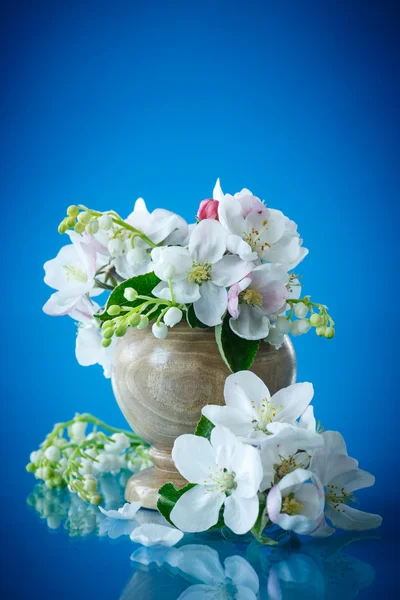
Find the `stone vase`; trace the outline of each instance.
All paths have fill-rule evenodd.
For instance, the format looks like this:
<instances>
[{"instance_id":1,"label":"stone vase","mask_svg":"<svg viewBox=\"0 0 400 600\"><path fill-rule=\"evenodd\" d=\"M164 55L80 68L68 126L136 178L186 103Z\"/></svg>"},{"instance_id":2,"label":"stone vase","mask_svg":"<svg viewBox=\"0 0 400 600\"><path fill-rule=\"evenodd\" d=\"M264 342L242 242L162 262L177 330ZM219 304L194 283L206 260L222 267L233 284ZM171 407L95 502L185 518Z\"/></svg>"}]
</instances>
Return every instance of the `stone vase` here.
<instances>
[{"instance_id":1,"label":"stone vase","mask_svg":"<svg viewBox=\"0 0 400 600\"><path fill-rule=\"evenodd\" d=\"M176 437L186 433L193 433L201 414L201 409L207 404L224 404L224 382L230 371L220 356L215 339L214 329L191 329L185 321L180 324L169 330L167 338L163 340L156 339L149 329L138 330L129 328L126 334L118 341L115 352L112 379L114 393L120 408L132 429L152 446L150 452L154 466L132 476L127 485L125 495L128 502L139 500L145 508L156 509L158 490L165 482L172 482L178 489L187 483L176 470L170 454ZM296 362L294 348L287 337L279 351L262 341L251 369L264 381L271 393L296 382Z\"/></svg>"}]
</instances>

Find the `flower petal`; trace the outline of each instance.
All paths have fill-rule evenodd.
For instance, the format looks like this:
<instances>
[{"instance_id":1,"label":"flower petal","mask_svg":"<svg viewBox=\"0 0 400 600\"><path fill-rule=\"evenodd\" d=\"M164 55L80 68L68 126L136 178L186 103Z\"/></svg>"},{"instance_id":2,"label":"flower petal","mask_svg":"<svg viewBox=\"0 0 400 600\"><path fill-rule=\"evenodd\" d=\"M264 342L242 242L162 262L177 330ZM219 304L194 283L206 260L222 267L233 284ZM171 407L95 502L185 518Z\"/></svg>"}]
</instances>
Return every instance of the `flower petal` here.
<instances>
[{"instance_id":1,"label":"flower petal","mask_svg":"<svg viewBox=\"0 0 400 600\"><path fill-rule=\"evenodd\" d=\"M198 224L193 231L190 237L189 244L189 251L193 259L201 264L207 261L215 263L221 259L226 249L226 234L223 228L219 222L213 219L205 219Z\"/></svg>"},{"instance_id":2,"label":"flower petal","mask_svg":"<svg viewBox=\"0 0 400 600\"><path fill-rule=\"evenodd\" d=\"M315 450L311 460L310 468L319 478L323 485L327 485L339 475L353 470L357 468L358 462L354 459L344 454L332 454L324 448L319 448Z\"/></svg>"},{"instance_id":3,"label":"flower petal","mask_svg":"<svg viewBox=\"0 0 400 600\"><path fill-rule=\"evenodd\" d=\"M226 194L220 201L218 209L219 221L230 233L242 236L244 231L244 219L242 215L242 208L239 201L229 194Z\"/></svg>"},{"instance_id":4,"label":"flower petal","mask_svg":"<svg viewBox=\"0 0 400 600\"><path fill-rule=\"evenodd\" d=\"M220 182L220 178L218 178L216 182L215 186L213 190L213 199L216 200L220 201L222 200L224 196L221 186Z\"/></svg>"},{"instance_id":5,"label":"flower petal","mask_svg":"<svg viewBox=\"0 0 400 600\"><path fill-rule=\"evenodd\" d=\"M251 416L255 415L252 405L259 409L264 398L270 398L270 393L264 382L256 375L250 371L240 371L236 373L228 376L225 383L224 394L226 404L244 411Z\"/></svg>"},{"instance_id":6,"label":"flower petal","mask_svg":"<svg viewBox=\"0 0 400 600\"><path fill-rule=\"evenodd\" d=\"M178 246L173 246L171 247L163 248L162 251L157 250L152 252L152 258L154 261L154 272L161 280L166 281L170 279L175 282L187 279L187 275L191 268L193 263L192 258L187 248L183 248Z\"/></svg>"},{"instance_id":7,"label":"flower petal","mask_svg":"<svg viewBox=\"0 0 400 600\"><path fill-rule=\"evenodd\" d=\"M199 532L206 531L218 522L219 514L221 508L224 503L226 497L224 493L217 491L210 492L202 486L198 485L190 489L180 497L171 512L170 519L181 531L194 533Z\"/></svg>"},{"instance_id":8,"label":"flower petal","mask_svg":"<svg viewBox=\"0 0 400 600\"><path fill-rule=\"evenodd\" d=\"M161 545L171 547L178 543L183 537L183 532L173 528L161 525L148 523L139 526L133 530L130 536L130 539L145 546Z\"/></svg>"},{"instance_id":9,"label":"flower petal","mask_svg":"<svg viewBox=\"0 0 400 600\"><path fill-rule=\"evenodd\" d=\"M258 340L266 338L269 332L270 322L264 311L261 307L252 306L247 304L239 304L239 316L237 319L231 318L229 322L230 327L235 334L244 339L251 340Z\"/></svg>"},{"instance_id":10,"label":"flower petal","mask_svg":"<svg viewBox=\"0 0 400 600\"><path fill-rule=\"evenodd\" d=\"M106 517L119 520L130 520L134 519L136 514L141 507L141 502L132 502L130 503L125 503L123 507L117 510L105 510L103 507L99 506L99 509Z\"/></svg>"},{"instance_id":11,"label":"flower petal","mask_svg":"<svg viewBox=\"0 0 400 600\"><path fill-rule=\"evenodd\" d=\"M247 261L253 261L258 259L258 254L252 250L250 245L242 239L239 235L229 234L226 239L227 250L233 254L239 256L242 260Z\"/></svg>"},{"instance_id":12,"label":"flower petal","mask_svg":"<svg viewBox=\"0 0 400 600\"><path fill-rule=\"evenodd\" d=\"M193 305L196 316L203 323L211 327L220 324L222 321L222 317L227 308L227 293L224 287L215 286L213 282L209 281L201 285L200 290L200 299L196 301Z\"/></svg>"},{"instance_id":13,"label":"flower petal","mask_svg":"<svg viewBox=\"0 0 400 600\"><path fill-rule=\"evenodd\" d=\"M225 574L219 558L218 552L209 546L197 544L187 544L180 549L171 556L168 556L168 564L177 569L181 572L193 579L201 582L205 584L222 584L225 580Z\"/></svg>"},{"instance_id":14,"label":"flower petal","mask_svg":"<svg viewBox=\"0 0 400 600\"><path fill-rule=\"evenodd\" d=\"M227 427L234 435L247 437L253 430L252 416L238 409L228 406L206 405L202 410L202 414L215 425Z\"/></svg>"},{"instance_id":15,"label":"flower petal","mask_svg":"<svg viewBox=\"0 0 400 600\"><path fill-rule=\"evenodd\" d=\"M382 522L382 517L376 514L367 513L353 508L344 504L340 504L337 509L333 508L330 504L326 507L326 517L331 521L334 526L346 530L361 531L378 528Z\"/></svg>"},{"instance_id":16,"label":"flower petal","mask_svg":"<svg viewBox=\"0 0 400 600\"><path fill-rule=\"evenodd\" d=\"M296 383L280 390L272 397L271 402L276 409L280 408L274 420L278 422L294 422L306 409L312 400L314 394L314 390L311 383L306 382L304 383Z\"/></svg>"},{"instance_id":17,"label":"flower petal","mask_svg":"<svg viewBox=\"0 0 400 600\"><path fill-rule=\"evenodd\" d=\"M235 533L239 535L246 533L254 526L258 515L259 507L258 495L248 498L243 498L233 493L231 496L227 497L225 501L224 518L225 524Z\"/></svg>"},{"instance_id":18,"label":"flower petal","mask_svg":"<svg viewBox=\"0 0 400 600\"><path fill-rule=\"evenodd\" d=\"M191 483L203 483L209 473L209 468L215 465L216 457L215 450L207 439L202 437L191 434L185 434L178 437L175 441L172 451L172 457L176 467L182 476Z\"/></svg>"},{"instance_id":19,"label":"flower petal","mask_svg":"<svg viewBox=\"0 0 400 600\"><path fill-rule=\"evenodd\" d=\"M228 287L242 280L246 275L250 273L254 265L250 262L246 262L237 256L233 255L222 256L222 258L212 266L211 274L212 280L215 284L224 287Z\"/></svg>"},{"instance_id":20,"label":"flower petal","mask_svg":"<svg viewBox=\"0 0 400 600\"><path fill-rule=\"evenodd\" d=\"M234 585L238 586L238 585L242 586L256 594L258 593L260 585L258 576L256 572L247 560L240 556L229 556L224 562L226 576L232 581Z\"/></svg>"},{"instance_id":21,"label":"flower petal","mask_svg":"<svg viewBox=\"0 0 400 600\"><path fill-rule=\"evenodd\" d=\"M232 462L233 470L235 473L235 479L237 486L233 495L245 498L249 498L256 495L258 491L263 478L263 469L259 450L253 446L247 445L240 445L236 450Z\"/></svg>"},{"instance_id":22,"label":"flower petal","mask_svg":"<svg viewBox=\"0 0 400 600\"><path fill-rule=\"evenodd\" d=\"M373 486L375 483L375 477L371 474L363 470L357 468L357 469L341 473L334 478L330 480L330 484L336 486L340 489L343 488L345 492L350 494L357 490L367 488Z\"/></svg>"},{"instance_id":23,"label":"flower petal","mask_svg":"<svg viewBox=\"0 0 400 600\"><path fill-rule=\"evenodd\" d=\"M174 292L176 302L181 303L192 303L198 300L200 296L199 286L193 282L187 280L178 281L171 284ZM152 291L154 296L168 300L172 300L171 292L168 283L162 280Z\"/></svg>"}]
</instances>

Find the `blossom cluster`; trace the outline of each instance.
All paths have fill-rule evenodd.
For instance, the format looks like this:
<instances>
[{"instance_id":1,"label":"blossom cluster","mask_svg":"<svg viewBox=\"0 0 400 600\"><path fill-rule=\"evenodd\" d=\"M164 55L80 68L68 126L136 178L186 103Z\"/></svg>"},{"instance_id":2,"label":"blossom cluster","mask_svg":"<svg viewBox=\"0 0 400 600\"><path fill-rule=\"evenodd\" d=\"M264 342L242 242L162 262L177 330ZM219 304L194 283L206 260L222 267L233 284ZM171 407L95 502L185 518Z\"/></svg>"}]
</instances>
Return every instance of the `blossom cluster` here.
<instances>
[{"instance_id":1,"label":"blossom cluster","mask_svg":"<svg viewBox=\"0 0 400 600\"><path fill-rule=\"evenodd\" d=\"M203 415L195 434L182 435L175 441L172 456L178 470L189 483L177 496L170 483L160 489L159 510L180 530L186 532L200 532L225 525L238 535L251 531L258 540L266 544L273 544L275 540L264 537L263 532L269 526L277 526L282 530L317 537L327 537L337 529L361 531L378 527L381 523L381 516L363 512L354 507L356 500L354 491L374 485L375 479L371 474L359 468L357 460L348 455L345 441L339 432L329 431L323 432L315 420L312 406L313 386L309 383L296 383L271 395L264 382L249 370L230 375L225 382L225 406L207 405L202 409Z\"/></svg>"},{"instance_id":2,"label":"blossom cluster","mask_svg":"<svg viewBox=\"0 0 400 600\"><path fill-rule=\"evenodd\" d=\"M31 453L29 462L26 467L27 471L34 474L36 479L44 481L45 487L50 490L68 487L69 491L75 493L82 499L96 505L100 504L104 500L98 488L98 478L107 473L117 475L124 469L135 471L143 469L151 465L147 446L143 440L131 432L124 431L111 427L90 414L77 414L72 420L56 424L39 448ZM87 429L88 425L92 425L92 431L88 434Z\"/></svg>"},{"instance_id":3,"label":"blossom cluster","mask_svg":"<svg viewBox=\"0 0 400 600\"><path fill-rule=\"evenodd\" d=\"M191 327L228 327L232 338L228 344L235 346L237 338L248 341L253 357L262 339L279 349L286 334L301 335L313 328L320 337L331 338L335 335L334 323L325 305L311 301L310 296L302 296L301 277L294 271L308 253L297 230L297 225L280 211L269 207L247 189L233 195L223 193L218 179L211 199L203 200L200 204L195 223L189 225L182 217L161 208L149 213L142 198L136 201L133 211L125 220L114 211L99 212L80 205L70 205L58 231L68 235L71 243L61 248L56 258L45 263L45 282L55 290L42 309L52 316L70 315L78 324L75 356L81 365L101 364L106 378L110 376L115 339L124 335L129 327L144 329L152 322L152 332L159 339L166 338L169 329L185 319ZM109 294L101 307L95 300L105 292Z\"/></svg>"}]
</instances>

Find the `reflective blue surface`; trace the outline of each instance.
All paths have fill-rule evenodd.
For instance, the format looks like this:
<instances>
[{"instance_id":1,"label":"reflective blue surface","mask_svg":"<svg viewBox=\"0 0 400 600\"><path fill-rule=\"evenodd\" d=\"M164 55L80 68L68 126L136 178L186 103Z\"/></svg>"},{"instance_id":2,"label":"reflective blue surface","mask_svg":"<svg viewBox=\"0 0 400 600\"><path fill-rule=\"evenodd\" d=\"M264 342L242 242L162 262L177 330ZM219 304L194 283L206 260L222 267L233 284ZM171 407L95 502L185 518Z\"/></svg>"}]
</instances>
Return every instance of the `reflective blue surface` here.
<instances>
[{"instance_id":1,"label":"reflective blue surface","mask_svg":"<svg viewBox=\"0 0 400 600\"><path fill-rule=\"evenodd\" d=\"M398 436L398 327L399 117L399 5L389 0L287 1L252 0L247 2L215 0L137 2L133 0L29 1L1 2L0 62L3 78L0 115L2 130L0 142L3 261L1 402L2 418L2 543L5 597L28 598L117 598L132 575L130 542L112 544L99 538L69 538L63 530L52 533L25 503L34 481L24 470L29 455L55 423L70 418L77 411L94 413L114 426L127 426L100 368L81 368L74 359L75 327L69 318L50 318L40 312L51 291L42 282L44 262L55 255L65 241L56 232L67 205L78 202L128 215L137 196L143 196L152 210L158 206L177 211L191 221L201 200L210 195L218 175L225 191L234 192L245 186L295 219L310 254L301 266L305 292L328 304L337 324L337 337L329 342L310 335L295 340L300 380L314 382L316 414L325 428L341 430L360 467L376 474L376 486L360 494L363 509L382 514L384 542L358 542L343 550L375 568L375 582L360 593L366 597L386 596L396 557L394 546L399 527Z\"/></svg>"},{"instance_id":2,"label":"reflective blue surface","mask_svg":"<svg viewBox=\"0 0 400 600\"><path fill-rule=\"evenodd\" d=\"M89 593L93 597L129 600L185 600L253 600L306 599L313 600L334 599L349 600L356 597L369 598L385 593L390 597L390 566L385 562L390 561L392 548L384 543L376 533L358 534L342 533L326 540L313 540L294 536L286 538L277 548L262 547L249 536L236 536L227 531L210 534L188 535L174 548L155 546L147 548L131 542L127 534L134 526L132 522L118 522L122 527L117 528L114 521L101 514L97 507L89 506L67 491L47 490L43 484L37 484L27 500L31 509L28 520L36 530L36 541L38 548L47 548L45 569L37 572L42 598L67 597L83 598ZM123 486L129 474L118 477L104 476L100 484L107 508L118 508L123 502ZM156 512L142 510L136 515L139 523L157 520ZM41 518L40 528L35 528Z\"/></svg>"}]
</instances>

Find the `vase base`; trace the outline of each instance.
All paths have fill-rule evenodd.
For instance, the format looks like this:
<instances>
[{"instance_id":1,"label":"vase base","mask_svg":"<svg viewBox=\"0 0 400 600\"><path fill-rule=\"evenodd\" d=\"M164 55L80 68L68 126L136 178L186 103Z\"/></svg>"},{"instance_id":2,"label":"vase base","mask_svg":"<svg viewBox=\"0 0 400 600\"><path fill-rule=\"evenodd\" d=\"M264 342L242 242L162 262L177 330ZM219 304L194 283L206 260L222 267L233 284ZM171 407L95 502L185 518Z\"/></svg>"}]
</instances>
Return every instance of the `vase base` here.
<instances>
[{"instance_id":1,"label":"vase base","mask_svg":"<svg viewBox=\"0 0 400 600\"><path fill-rule=\"evenodd\" d=\"M128 481L125 490L125 498L127 502L139 501L143 507L148 509L157 510L158 490L166 483L171 482L178 490L188 483L178 472L164 471L154 467L150 467L133 475Z\"/></svg>"}]
</instances>

